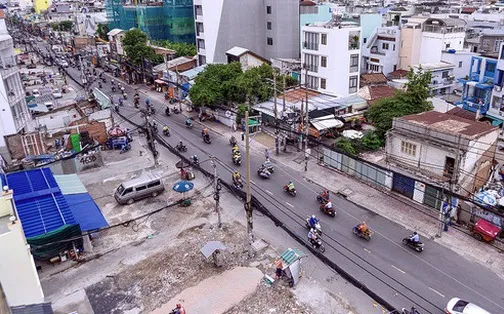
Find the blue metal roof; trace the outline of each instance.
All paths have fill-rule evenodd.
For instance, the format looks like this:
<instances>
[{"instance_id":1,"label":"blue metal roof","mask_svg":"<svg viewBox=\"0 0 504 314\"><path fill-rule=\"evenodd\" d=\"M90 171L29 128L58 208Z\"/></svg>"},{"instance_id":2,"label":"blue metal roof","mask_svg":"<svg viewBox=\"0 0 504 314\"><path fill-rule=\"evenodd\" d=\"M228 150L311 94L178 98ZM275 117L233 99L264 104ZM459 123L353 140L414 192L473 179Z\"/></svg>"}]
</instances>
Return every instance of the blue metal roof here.
<instances>
[{"instance_id":1,"label":"blue metal roof","mask_svg":"<svg viewBox=\"0 0 504 314\"><path fill-rule=\"evenodd\" d=\"M31 170L18 172L7 174L7 182L9 186L14 192L14 200L25 234L27 238L46 233L56 229L66 224L75 224L76 221L49 168L40 168Z\"/></svg>"},{"instance_id":2,"label":"blue metal roof","mask_svg":"<svg viewBox=\"0 0 504 314\"><path fill-rule=\"evenodd\" d=\"M103 215L100 209L89 194L90 193L80 193L78 194L72 194L64 195L65 200L68 204L75 219L80 226L82 231L90 231L98 229L109 226Z\"/></svg>"}]
</instances>

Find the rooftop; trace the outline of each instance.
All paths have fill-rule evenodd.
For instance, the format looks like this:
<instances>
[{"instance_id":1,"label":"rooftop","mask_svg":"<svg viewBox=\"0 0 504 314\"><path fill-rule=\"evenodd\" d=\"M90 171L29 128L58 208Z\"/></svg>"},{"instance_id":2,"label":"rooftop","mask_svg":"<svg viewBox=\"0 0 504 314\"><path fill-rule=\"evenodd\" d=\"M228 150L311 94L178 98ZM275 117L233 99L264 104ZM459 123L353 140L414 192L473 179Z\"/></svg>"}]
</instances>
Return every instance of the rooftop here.
<instances>
[{"instance_id":1,"label":"rooftop","mask_svg":"<svg viewBox=\"0 0 504 314\"><path fill-rule=\"evenodd\" d=\"M250 51L247 49L242 47L236 46L226 51L226 54L232 55L238 57Z\"/></svg>"},{"instance_id":2,"label":"rooftop","mask_svg":"<svg viewBox=\"0 0 504 314\"><path fill-rule=\"evenodd\" d=\"M376 86L369 86L370 98L371 98L369 102L370 105L380 99L394 96L395 92L395 89L390 86L386 85L380 85Z\"/></svg>"},{"instance_id":3,"label":"rooftop","mask_svg":"<svg viewBox=\"0 0 504 314\"><path fill-rule=\"evenodd\" d=\"M442 133L453 135L460 135L466 138L471 139L478 138L492 131L498 129L489 124L482 122L469 120L456 115L446 113L442 113L434 111L430 111L398 118L398 120L405 120L412 123L424 126L425 128Z\"/></svg>"},{"instance_id":4,"label":"rooftop","mask_svg":"<svg viewBox=\"0 0 504 314\"><path fill-rule=\"evenodd\" d=\"M118 28L114 29L108 32L107 35L110 36L114 36L122 32L124 32L124 30L120 29L116 29Z\"/></svg>"},{"instance_id":5,"label":"rooftop","mask_svg":"<svg viewBox=\"0 0 504 314\"><path fill-rule=\"evenodd\" d=\"M393 79L397 79L404 78L407 76L408 72L407 70L399 69L398 70L391 72L388 74L389 78Z\"/></svg>"},{"instance_id":6,"label":"rooftop","mask_svg":"<svg viewBox=\"0 0 504 314\"><path fill-rule=\"evenodd\" d=\"M420 67L421 66L423 70L430 71L447 69L456 67L454 65L446 62L436 62L434 63L426 63L415 65L412 67L415 68L415 69Z\"/></svg>"},{"instance_id":7,"label":"rooftop","mask_svg":"<svg viewBox=\"0 0 504 314\"><path fill-rule=\"evenodd\" d=\"M367 74L361 74L360 77L361 79L360 84L364 86L365 85L382 84L386 84L388 80L387 80L386 76L382 73L369 73Z\"/></svg>"}]
</instances>

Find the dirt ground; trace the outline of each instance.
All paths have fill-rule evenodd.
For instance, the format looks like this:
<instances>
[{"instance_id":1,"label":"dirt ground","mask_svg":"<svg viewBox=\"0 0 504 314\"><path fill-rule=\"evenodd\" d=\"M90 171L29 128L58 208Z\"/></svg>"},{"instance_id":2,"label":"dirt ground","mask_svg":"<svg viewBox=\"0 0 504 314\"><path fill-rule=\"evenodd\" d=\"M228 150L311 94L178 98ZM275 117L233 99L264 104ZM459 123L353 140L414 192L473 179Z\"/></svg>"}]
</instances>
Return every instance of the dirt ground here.
<instances>
[{"instance_id":1,"label":"dirt ground","mask_svg":"<svg viewBox=\"0 0 504 314\"><path fill-rule=\"evenodd\" d=\"M153 255L130 266L116 275L110 276L86 289L86 292L95 314L108 313L114 314L125 313L143 313L151 311L165 303L187 287L193 286L205 279L237 266L256 266L262 271L271 275L274 271L273 261L278 257L278 253L269 247L249 260L246 241L247 237L245 228L237 223L225 224L221 231L209 224L205 224L182 231L172 243L171 250ZM264 313L274 309L278 313L310 313L309 309L299 304L285 283L280 281L271 286L262 283L251 297L247 298L226 313ZM222 266L217 268L211 261L206 261L200 252L200 248L207 242L213 240L221 241L228 249L222 252L220 259Z\"/></svg>"}]
</instances>

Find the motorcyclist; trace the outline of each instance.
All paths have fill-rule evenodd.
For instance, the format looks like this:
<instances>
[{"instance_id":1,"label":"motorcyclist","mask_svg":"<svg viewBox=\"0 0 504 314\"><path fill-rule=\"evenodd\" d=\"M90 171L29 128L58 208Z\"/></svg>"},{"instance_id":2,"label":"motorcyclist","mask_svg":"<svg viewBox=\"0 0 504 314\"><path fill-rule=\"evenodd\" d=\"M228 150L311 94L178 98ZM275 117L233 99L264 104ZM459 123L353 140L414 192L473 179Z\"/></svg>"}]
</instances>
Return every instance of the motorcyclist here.
<instances>
[{"instance_id":1,"label":"motorcyclist","mask_svg":"<svg viewBox=\"0 0 504 314\"><path fill-rule=\"evenodd\" d=\"M208 133L208 128L205 127L202 131L202 135L205 137Z\"/></svg>"},{"instance_id":2,"label":"motorcyclist","mask_svg":"<svg viewBox=\"0 0 504 314\"><path fill-rule=\"evenodd\" d=\"M311 243L316 243L316 242L318 238L319 237L317 232L316 232L312 227L308 233L308 238Z\"/></svg>"},{"instance_id":3,"label":"motorcyclist","mask_svg":"<svg viewBox=\"0 0 504 314\"><path fill-rule=\"evenodd\" d=\"M332 209L332 203L329 199L325 205L324 204L324 209L327 211Z\"/></svg>"},{"instance_id":4,"label":"motorcyclist","mask_svg":"<svg viewBox=\"0 0 504 314\"><path fill-rule=\"evenodd\" d=\"M116 102L114 105L114 107L116 112L118 113L119 111L119 106Z\"/></svg>"},{"instance_id":5,"label":"motorcyclist","mask_svg":"<svg viewBox=\"0 0 504 314\"><path fill-rule=\"evenodd\" d=\"M168 105L165 110L165 114L168 115L170 114L170 109Z\"/></svg>"},{"instance_id":6,"label":"motorcyclist","mask_svg":"<svg viewBox=\"0 0 504 314\"><path fill-rule=\"evenodd\" d=\"M236 145L237 141L235 137L233 136L231 136L230 141L230 142L233 146Z\"/></svg>"},{"instance_id":7,"label":"motorcyclist","mask_svg":"<svg viewBox=\"0 0 504 314\"><path fill-rule=\"evenodd\" d=\"M233 178L233 182L236 184L239 184L241 181L241 175L238 171L234 171L232 178Z\"/></svg>"},{"instance_id":8,"label":"motorcyclist","mask_svg":"<svg viewBox=\"0 0 504 314\"><path fill-rule=\"evenodd\" d=\"M365 234L368 230L368 229L367 225L365 221L362 222L362 223L357 226L357 228L360 234Z\"/></svg>"},{"instance_id":9,"label":"motorcyclist","mask_svg":"<svg viewBox=\"0 0 504 314\"><path fill-rule=\"evenodd\" d=\"M182 141L180 141L177 146L178 149L180 149L184 147L184 145Z\"/></svg>"},{"instance_id":10,"label":"motorcyclist","mask_svg":"<svg viewBox=\"0 0 504 314\"><path fill-rule=\"evenodd\" d=\"M316 218L315 214L314 216L313 214L309 219L309 221L310 227L314 228L316 224L320 222L320 219Z\"/></svg>"},{"instance_id":11,"label":"motorcyclist","mask_svg":"<svg viewBox=\"0 0 504 314\"><path fill-rule=\"evenodd\" d=\"M192 123L190 117L187 117L185 122L186 126L190 126Z\"/></svg>"},{"instance_id":12,"label":"motorcyclist","mask_svg":"<svg viewBox=\"0 0 504 314\"><path fill-rule=\"evenodd\" d=\"M287 186L289 192L292 191L296 190L295 189L295 187L293 181L290 181Z\"/></svg>"},{"instance_id":13,"label":"motorcyclist","mask_svg":"<svg viewBox=\"0 0 504 314\"><path fill-rule=\"evenodd\" d=\"M98 81L98 86L101 90L102 87L102 85L101 81Z\"/></svg>"},{"instance_id":14,"label":"motorcyclist","mask_svg":"<svg viewBox=\"0 0 504 314\"><path fill-rule=\"evenodd\" d=\"M327 202L328 200L329 202L329 191L325 189L324 189L321 195L322 199Z\"/></svg>"},{"instance_id":15,"label":"motorcyclist","mask_svg":"<svg viewBox=\"0 0 504 314\"><path fill-rule=\"evenodd\" d=\"M418 244L420 241L420 237L416 231L410 236L409 240L414 244Z\"/></svg>"},{"instance_id":16,"label":"motorcyclist","mask_svg":"<svg viewBox=\"0 0 504 314\"><path fill-rule=\"evenodd\" d=\"M235 154L238 152L238 154L240 150L238 145L235 144L232 148L232 153Z\"/></svg>"},{"instance_id":17,"label":"motorcyclist","mask_svg":"<svg viewBox=\"0 0 504 314\"><path fill-rule=\"evenodd\" d=\"M169 128L166 124L164 127L163 125L163 134L167 135L169 132Z\"/></svg>"},{"instance_id":18,"label":"motorcyclist","mask_svg":"<svg viewBox=\"0 0 504 314\"><path fill-rule=\"evenodd\" d=\"M118 99L119 105L123 105L123 103L124 99L122 98L120 98Z\"/></svg>"},{"instance_id":19,"label":"motorcyclist","mask_svg":"<svg viewBox=\"0 0 504 314\"><path fill-rule=\"evenodd\" d=\"M185 309L181 304L177 304L175 309L173 311L174 314L187 314L186 310Z\"/></svg>"},{"instance_id":20,"label":"motorcyclist","mask_svg":"<svg viewBox=\"0 0 504 314\"><path fill-rule=\"evenodd\" d=\"M115 81L113 80L111 80L111 86L115 86Z\"/></svg>"}]
</instances>

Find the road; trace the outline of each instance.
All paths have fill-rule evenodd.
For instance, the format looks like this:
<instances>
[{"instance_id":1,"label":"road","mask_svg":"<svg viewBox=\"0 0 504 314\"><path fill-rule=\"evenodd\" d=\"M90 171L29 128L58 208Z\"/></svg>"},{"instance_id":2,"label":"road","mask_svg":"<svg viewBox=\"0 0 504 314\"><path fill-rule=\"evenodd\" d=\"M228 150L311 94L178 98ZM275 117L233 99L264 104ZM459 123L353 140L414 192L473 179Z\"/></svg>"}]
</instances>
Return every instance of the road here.
<instances>
[{"instance_id":1,"label":"road","mask_svg":"<svg viewBox=\"0 0 504 314\"><path fill-rule=\"evenodd\" d=\"M307 231L304 226L304 219L313 213L320 217L324 234L323 239L327 249L324 254L343 269L397 308L409 307L413 304L423 313L441 313L449 299L456 296L482 306L492 313L504 313L504 281L487 269L462 257L424 237L425 251L419 254L401 244L401 239L412 232L395 223L375 214L370 210L359 207L343 198L332 196L333 205L337 210L337 217L320 216L316 196L321 187L303 180L301 174L273 160L276 166L275 173L267 180L259 179L256 170L264 160L263 153L253 152L250 157L251 167L252 193L276 216L291 230L301 237L306 239ZM231 161L231 149L228 139L211 131L212 145L204 143L201 136L201 126L196 123L193 129L186 128L184 124L185 118L182 114L173 114L169 117L164 115L164 105L150 98L157 110L154 118L158 123L160 130L163 125L170 125L171 137L165 139L173 147L181 140L189 147L184 156L198 155L204 167L211 172L213 169L205 156L213 155L219 160L218 167L219 176L225 180L231 181L231 172L235 167ZM129 98L125 106L120 107L120 113L139 124L143 124L144 119L132 105L133 87L125 85ZM351 229L363 219L374 232L372 240L367 242L353 235ZM298 194L295 198L284 192L283 187L290 179L294 181ZM119 98L119 92L112 93L109 84L110 78L103 88L104 92L115 99ZM68 74L79 81L80 72L73 68L67 68ZM244 142L239 143L243 155L245 150ZM244 161L239 171L244 175L245 169ZM145 95L141 95L141 105L144 105ZM46 43L37 43L41 46L47 47Z\"/></svg>"}]
</instances>

